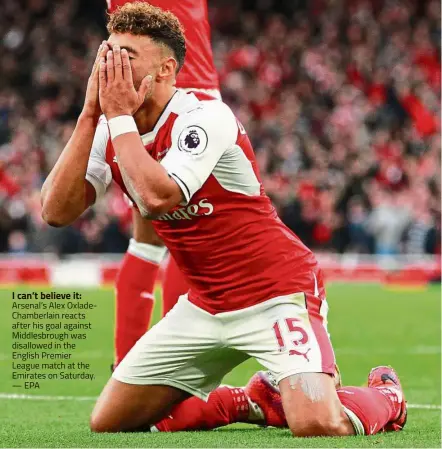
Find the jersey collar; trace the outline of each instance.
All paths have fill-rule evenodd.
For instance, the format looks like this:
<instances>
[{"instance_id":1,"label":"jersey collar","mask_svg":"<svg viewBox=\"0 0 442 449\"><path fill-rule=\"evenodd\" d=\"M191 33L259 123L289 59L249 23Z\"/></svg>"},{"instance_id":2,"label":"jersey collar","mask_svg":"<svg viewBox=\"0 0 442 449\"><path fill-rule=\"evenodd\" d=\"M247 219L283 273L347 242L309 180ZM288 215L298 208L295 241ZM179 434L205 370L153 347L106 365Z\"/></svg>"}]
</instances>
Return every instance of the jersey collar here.
<instances>
[{"instance_id":1,"label":"jersey collar","mask_svg":"<svg viewBox=\"0 0 442 449\"><path fill-rule=\"evenodd\" d=\"M151 143L155 138L158 131L162 127L169 117L171 113L179 114L183 112L191 106L198 102L197 98L192 94L188 94L184 91L180 89L177 89L165 107L163 111L157 121L155 125L153 130L141 136L142 141L144 145Z\"/></svg>"}]
</instances>

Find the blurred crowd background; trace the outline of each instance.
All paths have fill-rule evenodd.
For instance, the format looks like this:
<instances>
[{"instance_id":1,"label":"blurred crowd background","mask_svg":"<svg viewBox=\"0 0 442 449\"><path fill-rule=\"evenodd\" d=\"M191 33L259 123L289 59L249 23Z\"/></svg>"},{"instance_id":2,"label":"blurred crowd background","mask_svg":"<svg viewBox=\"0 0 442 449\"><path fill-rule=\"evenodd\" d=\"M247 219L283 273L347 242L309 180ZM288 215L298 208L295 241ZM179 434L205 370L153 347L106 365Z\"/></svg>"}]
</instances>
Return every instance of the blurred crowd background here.
<instances>
[{"instance_id":1,"label":"blurred crowd background","mask_svg":"<svg viewBox=\"0 0 442 449\"><path fill-rule=\"evenodd\" d=\"M440 24L441 14L439 0L209 0L215 61L220 74L223 97L243 123L255 147L264 184L284 222L315 250L380 254L434 254L440 251L441 176L440 101L441 97ZM16 0L3 2L0 17L0 253L54 252L60 255L78 252L124 252L130 235L130 213L117 188L112 188L104 199L72 226L63 230L50 228L41 220L39 194L42 183L71 134L82 105L84 91L94 55L105 34L105 0Z\"/></svg>"}]
</instances>

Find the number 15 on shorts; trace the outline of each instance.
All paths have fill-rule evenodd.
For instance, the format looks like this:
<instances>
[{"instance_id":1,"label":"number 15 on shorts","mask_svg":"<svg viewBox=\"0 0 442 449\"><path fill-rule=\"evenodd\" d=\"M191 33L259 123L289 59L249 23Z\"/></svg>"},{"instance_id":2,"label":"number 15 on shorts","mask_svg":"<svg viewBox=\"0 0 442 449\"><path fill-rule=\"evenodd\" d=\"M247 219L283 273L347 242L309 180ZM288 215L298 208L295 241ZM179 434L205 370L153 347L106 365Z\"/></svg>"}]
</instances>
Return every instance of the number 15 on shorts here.
<instances>
[{"instance_id":1,"label":"number 15 on shorts","mask_svg":"<svg viewBox=\"0 0 442 449\"><path fill-rule=\"evenodd\" d=\"M287 318L276 321L273 326L273 329L280 352L284 352L288 349L289 355L304 357L308 363L309 359L308 354L311 349L309 346L309 337L307 332L302 326L302 320L298 318ZM284 326L288 333L289 338L283 338L282 326Z\"/></svg>"}]
</instances>

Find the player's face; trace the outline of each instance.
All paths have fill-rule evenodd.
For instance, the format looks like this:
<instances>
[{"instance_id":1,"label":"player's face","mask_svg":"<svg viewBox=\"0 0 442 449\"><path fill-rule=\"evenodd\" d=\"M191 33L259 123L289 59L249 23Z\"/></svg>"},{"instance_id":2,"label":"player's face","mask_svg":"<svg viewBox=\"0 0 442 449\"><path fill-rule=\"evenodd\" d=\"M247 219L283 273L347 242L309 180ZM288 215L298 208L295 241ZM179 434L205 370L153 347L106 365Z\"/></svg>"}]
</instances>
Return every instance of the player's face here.
<instances>
[{"instance_id":1,"label":"player's face","mask_svg":"<svg viewBox=\"0 0 442 449\"><path fill-rule=\"evenodd\" d=\"M135 88L138 89L143 79L148 75L152 75L154 80L160 72L164 58L162 47L153 42L148 36L137 36L127 33L122 34L111 34L108 40L109 46L118 45L128 51L132 69L132 74Z\"/></svg>"}]
</instances>

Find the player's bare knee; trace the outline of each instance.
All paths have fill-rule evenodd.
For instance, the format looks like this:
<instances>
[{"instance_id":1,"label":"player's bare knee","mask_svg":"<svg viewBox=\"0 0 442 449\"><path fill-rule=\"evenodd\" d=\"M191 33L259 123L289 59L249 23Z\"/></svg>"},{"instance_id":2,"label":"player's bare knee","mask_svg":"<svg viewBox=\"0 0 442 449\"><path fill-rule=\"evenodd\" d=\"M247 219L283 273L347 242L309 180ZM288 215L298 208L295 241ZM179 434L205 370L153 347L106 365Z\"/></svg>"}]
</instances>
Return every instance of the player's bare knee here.
<instances>
[{"instance_id":1,"label":"player's bare knee","mask_svg":"<svg viewBox=\"0 0 442 449\"><path fill-rule=\"evenodd\" d=\"M289 423L289 427L293 436L300 437L336 436L340 436L351 435L353 432L351 427L350 430L341 417L310 415L312 416L305 416L304 419L299 420Z\"/></svg>"},{"instance_id":2,"label":"player's bare knee","mask_svg":"<svg viewBox=\"0 0 442 449\"><path fill-rule=\"evenodd\" d=\"M90 417L89 424L90 430L95 433L113 433L120 432L126 430L121 427L121 420L109 409L98 402L95 407Z\"/></svg>"},{"instance_id":3,"label":"player's bare knee","mask_svg":"<svg viewBox=\"0 0 442 449\"><path fill-rule=\"evenodd\" d=\"M100 424L103 424L98 420L93 417L91 417L89 425L91 432L98 433L100 433L105 432L104 427Z\"/></svg>"},{"instance_id":4,"label":"player's bare knee","mask_svg":"<svg viewBox=\"0 0 442 449\"><path fill-rule=\"evenodd\" d=\"M352 433L352 427L348 427L345 416L339 401L335 401L330 396L324 386L323 379L315 373L305 373L292 376L288 379L291 390L301 391L303 399L302 410L294 402L293 409L285 411L289 427L293 435L299 437L332 436L348 435Z\"/></svg>"},{"instance_id":5,"label":"player's bare knee","mask_svg":"<svg viewBox=\"0 0 442 449\"><path fill-rule=\"evenodd\" d=\"M90 430L95 433L111 433L120 431L122 429L117 429L115 425L111 425L113 424L107 420L102 418L98 413L93 412L91 416L89 426L90 424Z\"/></svg>"},{"instance_id":6,"label":"player's bare knee","mask_svg":"<svg viewBox=\"0 0 442 449\"><path fill-rule=\"evenodd\" d=\"M315 436L319 435L321 423L317 420L306 417L302 419L292 420L288 421L289 428L291 432L294 437L308 437Z\"/></svg>"},{"instance_id":7,"label":"player's bare knee","mask_svg":"<svg viewBox=\"0 0 442 449\"><path fill-rule=\"evenodd\" d=\"M305 413L301 418L299 414L297 419L288 419L289 427L293 436L300 437L332 436L340 434L340 426L338 421L329 416L325 413L317 413L313 409L310 413Z\"/></svg>"},{"instance_id":8,"label":"player's bare knee","mask_svg":"<svg viewBox=\"0 0 442 449\"><path fill-rule=\"evenodd\" d=\"M123 410L108 405L97 404L91 415L89 423L90 430L95 433L112 433L134 431L149 430L151 423L155 422L153 411L150 414L148 404L144 410Z\"/></svg>"}]
</instances>

